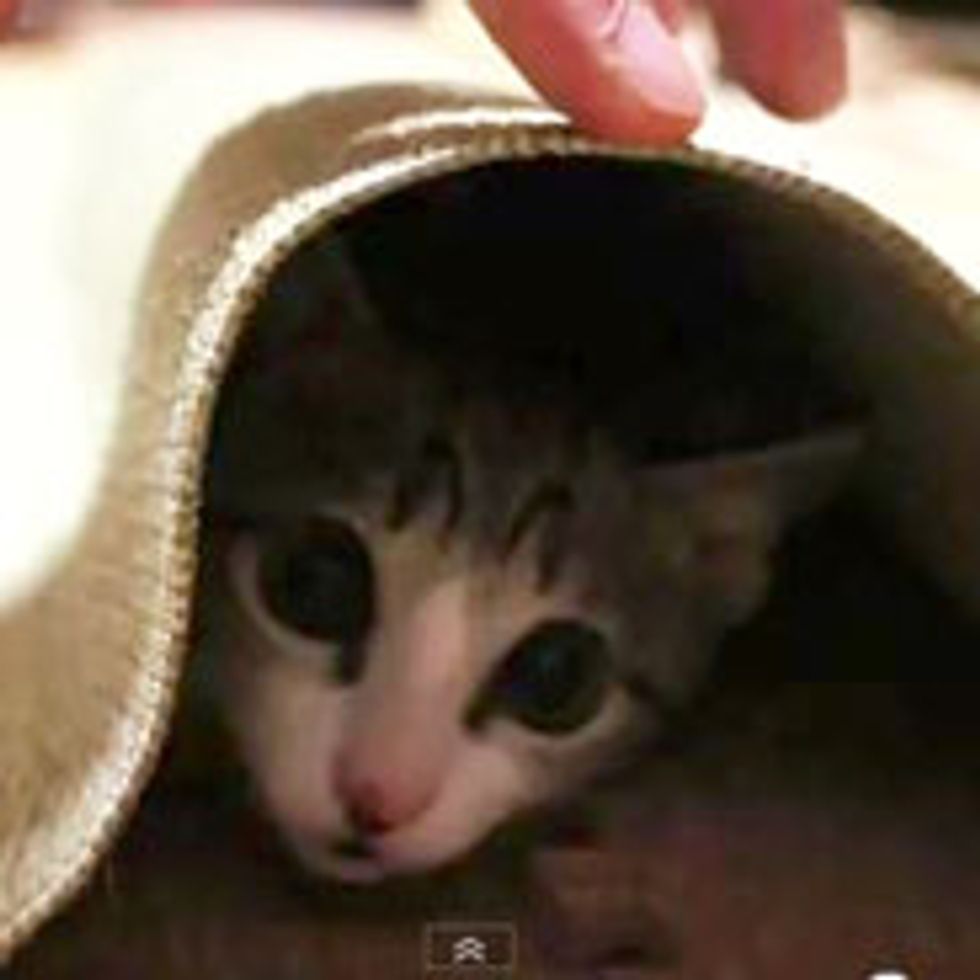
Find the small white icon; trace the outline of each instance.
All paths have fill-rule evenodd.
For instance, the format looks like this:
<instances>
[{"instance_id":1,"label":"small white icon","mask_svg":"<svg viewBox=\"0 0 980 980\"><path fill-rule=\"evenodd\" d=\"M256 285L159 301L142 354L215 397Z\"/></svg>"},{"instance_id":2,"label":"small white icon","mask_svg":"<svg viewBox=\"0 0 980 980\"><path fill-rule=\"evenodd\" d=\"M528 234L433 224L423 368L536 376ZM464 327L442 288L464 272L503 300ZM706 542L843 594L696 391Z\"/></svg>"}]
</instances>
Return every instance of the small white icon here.
<instances>
[{"instance_id":1,"label":"small white icon","mask_svg":"<svg viewBox=\"0 0 980 980\"><path fill-rule=\"evenodd\" d=\"M432 971L456 971L452 976L465 972L483 976L488 968L493 968L495 977L502 977L505 970L508 978L515 969L517 961L517 934L514 926L507 922L470 922L446 922L426 924L424 936L424 962L427 975Z\"/></svg>"},{"instance_id":2,"label":"small white icon","mask_svg":"<svg viewBox=\"0 0 980 980\"><path fill-rule=\"evenodd\" d=\"M868 980L912 980L908 973L897 970L884 970L875 972L869 976Z\"/></svg>"},{"instance_id":3,"label":"small white icon","mask_svg":"<svg viewBox=\"0 0 980 980\"><path fill-rule=\"evenodd\" d=\"M464 936L452 944L452 957L454 965L477 964L487 964L487 944L476 936Z\"/></svg>"}]
</instances>

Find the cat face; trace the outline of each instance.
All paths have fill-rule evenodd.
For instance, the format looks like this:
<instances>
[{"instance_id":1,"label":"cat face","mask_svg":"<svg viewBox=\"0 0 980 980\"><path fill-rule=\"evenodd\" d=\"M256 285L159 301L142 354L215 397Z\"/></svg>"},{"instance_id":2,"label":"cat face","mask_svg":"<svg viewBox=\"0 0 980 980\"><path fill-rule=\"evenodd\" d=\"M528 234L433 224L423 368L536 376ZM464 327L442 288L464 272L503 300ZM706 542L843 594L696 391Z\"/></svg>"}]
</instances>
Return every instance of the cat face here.
<instances>
[{"instance_id":1,"label":"cat face","mask_svg":"<svg viewBox=\"0 0 980 980\"><path fill-rule=\"evenodd\" d=\"M822 456L840 457L842 444L637 474L598 453L576 460L575 476L557 476L554 461L539 453L522 468L508 467L484 445L473 459L455 447L438 453L428 449L394 480L380 479L373 489L281 513L231 536L219 552L221 663L225 706L266 806L288 842L310 868L345 881L362 882L433 869L468 852L495 828L523 811L567 797L663 726L666 706L682 698L701 671L721 629L751 613L764 594L770 554L784 507L778 491L793 487L790 476Z\"/></svg>"},{"instance_id":2,"label":"cat face","mask_svg":"<svg viewBox=\"0 0 980 980\"><path fill-rule=\"evenodd\" d=\"M237 536L224 554L225 703L267 807L300 857L312 868L345 880L363 881L436 867L468 851L495 827L522 810L563 797L603 769L658 722L654 696L623 650L637 639L579 554L556 554L557 521L570 520L561 503L533 494L497 539L471 526L478 513L453 513L458 504L448 491L406 506L403 492L390 505L325 507Z\"/></svg>"},{"instance_id":3,"label":"cat face","mask_svg":"<svg viewBox=\"0 0 980 980\"><path fill-rule=\"evenodd\" d=\"M854 431L838 431L753 452L668 466L645 466L591 416L592 399L581 397L578 362L518 365L466 351L463 358L392 335L380 321L341 249L311 253L307 275L271 289L216 418L207 488L208 515L200 622L207 652L221 679L221 700L261 797L283 836L311 869L358 883L433 869L464 854L510 817L572 794L657 732L703 674L723 630L754 612L766 595L772 554L784 524L822 501L858 448ZM646 407L625 413L644 430Z\"/></svg>"}]
</instances>

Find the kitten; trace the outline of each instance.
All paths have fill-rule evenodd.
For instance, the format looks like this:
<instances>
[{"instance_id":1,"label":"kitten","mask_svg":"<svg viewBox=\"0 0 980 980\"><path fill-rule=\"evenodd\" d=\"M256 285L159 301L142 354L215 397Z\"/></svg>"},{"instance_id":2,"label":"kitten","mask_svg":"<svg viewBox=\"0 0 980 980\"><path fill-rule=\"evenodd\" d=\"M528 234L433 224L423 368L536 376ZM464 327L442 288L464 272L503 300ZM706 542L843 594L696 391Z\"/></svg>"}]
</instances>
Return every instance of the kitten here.
<instances>
[{"instance_id":1,"label":"kitten","mask_svg":"<svg viewBox=\"0 0 980 980\"><path fill-rule=\"evenodd\" d=\"M650 466L638 464L614 437L586 418L574 401L574 384L539 388L512 373L447 365L384 334L347 264L335 253L329 260L333 285L309 299L273 292L239 358L216 422L208 488L207 552L203 567L201 621L224 710L265 805L282 834L308 868L347 882L365 882L433 869L462 856L512 816L568 797L654 737L703 676L722 633L750 616L765 599L774 547L785 524L816 506L835 488L859 447L855 429L840 427L758 450Z\"/></svg>"}]
</instances>

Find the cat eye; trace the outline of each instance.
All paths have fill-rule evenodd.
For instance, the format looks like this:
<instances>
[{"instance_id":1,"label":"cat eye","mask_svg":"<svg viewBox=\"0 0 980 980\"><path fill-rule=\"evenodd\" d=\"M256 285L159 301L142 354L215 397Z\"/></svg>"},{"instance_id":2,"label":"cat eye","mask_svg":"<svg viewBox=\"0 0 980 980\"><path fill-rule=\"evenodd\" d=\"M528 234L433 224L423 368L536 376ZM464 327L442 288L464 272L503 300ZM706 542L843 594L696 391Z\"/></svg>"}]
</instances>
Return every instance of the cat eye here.
<instances>
[{"instance_id":1,"label":"cat eye","mask_svg":"<svg viewBox=\"0 0 980 980\"><path fill-rule=\"evenodd\" d=\"M527 727L546 734L566 734L583 727L598 714L606 698L612 675L607 639L599 630L576 620L553 620L540 625L522 639L509 654L492 683L485 709L497 710L514 718Z\"/></svg>"},{"instance_id":2,"label":"cat eye","mask_svg":"<svg viewBox=\"0 0 980 980\"><path fill-rule=\"evenodd\" d=\"M332 518L315 517L295 527L280 530L269 537L263 546L259 571L259 586L270 613L285 625L307 637L328 642L339 647L337 666L338 679L344 682L355 681L362 667L364 641L374 619L375 586L373 565L368 548L360 534L346 522Z\"/></svg>"}]
</instances>

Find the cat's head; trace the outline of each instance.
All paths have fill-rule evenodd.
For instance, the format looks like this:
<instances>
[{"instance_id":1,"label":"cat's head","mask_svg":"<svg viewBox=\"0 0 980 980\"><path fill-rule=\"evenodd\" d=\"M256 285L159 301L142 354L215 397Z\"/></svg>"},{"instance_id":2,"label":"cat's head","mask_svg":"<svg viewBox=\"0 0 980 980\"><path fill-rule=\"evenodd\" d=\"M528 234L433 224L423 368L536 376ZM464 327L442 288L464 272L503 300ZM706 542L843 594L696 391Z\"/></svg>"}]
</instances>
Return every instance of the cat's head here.
<instances>
[{"instance_id":1,"label":"cat's head","mask_svg":"<svg viewBox=\"0 0 980 980\"><path fill-rule=\"evenodd\" d=\"M859 443L852 429L779 443L758 451L653 466L597 424L581 395L582 359L542 364L531 344L527 376L512 357L497 363L482 346L448 360L438 343L418 350L384 330L342 251L310 254L310 275L271 291L217 417L207 495L212 512L202 614L225 705L247 765L274 822L310 868L359 882L432 869L461 856L514 815L572 794L656 733L706 670L722 632L752 614L766 595L773 551L783 527L833 490ZM648 421L683 421L671 395L665 408L643 404L624 413L644 432ZM695 389L723 412L733 406L729 388L710 383Z\"/></svg>"},{"instance_id":2,"label":"cat's head","mask_svg":"<svg viewBox=\"0 0 980 980\"><path fill-rule=\"evenodd\" d=\"M765 598L773 550L785 522L820 502L854 454L857 440L850 431L743 454L638 471L601 446L555 451L555 433L490 415L453 427L351 489L346 485L284 505L218 541L214 589L223 699L246 761L272 818L306 865L328 875L357 883L430 870L461 856L512 816L572 794L663 727L671 706L684 698L705 668L722 631L750 615Z\"/></svg>"}]
</instances>

